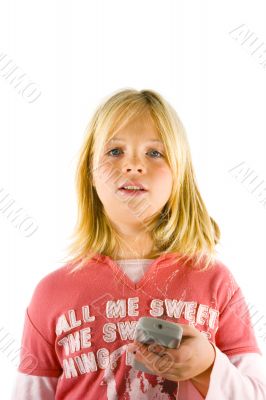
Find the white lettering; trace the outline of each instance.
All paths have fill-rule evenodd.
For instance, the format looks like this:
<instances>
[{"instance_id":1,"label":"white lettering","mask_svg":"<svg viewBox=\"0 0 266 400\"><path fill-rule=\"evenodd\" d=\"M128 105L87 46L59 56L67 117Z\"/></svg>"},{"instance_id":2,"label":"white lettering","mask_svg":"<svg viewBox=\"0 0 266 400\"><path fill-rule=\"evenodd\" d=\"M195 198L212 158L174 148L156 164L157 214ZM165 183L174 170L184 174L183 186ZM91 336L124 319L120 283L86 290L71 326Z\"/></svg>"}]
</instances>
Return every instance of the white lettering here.
<instances>
[{"instance_id":1,"label":"white lettering","mask_svg":"<svg viewBox=\"0 0 266 400\"><path fill-rule=\"evenodd\" d=\"M163 300L153 299L150 306L151 308L150 313L153 317L162 316L164 312L163 305Z\"/></svg>"},{"instance_id":2,"label":"white lettering","mask_svg":"<svg viewBox=\"0 0 266 400\"><path fill-rule=\"evenodd\" d=\"M103 332L104 334L103 339L107 342L114 342L116 339L116 325L113 323L108 323L103 326Z\"/></svg>"}]
</instances>

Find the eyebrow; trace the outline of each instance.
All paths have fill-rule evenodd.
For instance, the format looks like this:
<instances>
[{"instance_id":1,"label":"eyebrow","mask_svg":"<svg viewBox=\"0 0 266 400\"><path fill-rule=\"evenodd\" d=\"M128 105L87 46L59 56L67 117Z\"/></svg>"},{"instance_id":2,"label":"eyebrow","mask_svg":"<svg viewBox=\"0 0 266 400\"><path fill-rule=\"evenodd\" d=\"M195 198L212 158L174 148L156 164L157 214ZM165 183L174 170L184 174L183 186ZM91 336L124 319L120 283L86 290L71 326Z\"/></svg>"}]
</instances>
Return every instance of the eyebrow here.
<instances>
[{"instance_id":1,"label":"eyebrow","mask_svg":"<svg viewBox=\"0 0 266 400\"><path fill-rule=\"evenodd\" d=\"M124 139L119 138L115 138L113 139L108 140L111 142L117 141L126 142ZM163 144L163 142L157 139L149 139L145 142L157 142Z\"/></svg>"}]
</instances>

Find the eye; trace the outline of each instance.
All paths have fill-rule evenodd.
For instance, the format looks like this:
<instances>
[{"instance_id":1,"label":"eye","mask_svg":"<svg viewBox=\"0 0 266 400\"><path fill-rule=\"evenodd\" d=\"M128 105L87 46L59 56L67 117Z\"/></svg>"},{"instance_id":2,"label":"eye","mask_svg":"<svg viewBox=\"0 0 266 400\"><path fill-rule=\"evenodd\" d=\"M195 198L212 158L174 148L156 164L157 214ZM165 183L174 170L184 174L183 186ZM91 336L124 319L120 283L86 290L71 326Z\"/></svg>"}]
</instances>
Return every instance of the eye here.
<instances>
[{"instance_id":1,"label":"eye","mask_svg":"<svg viewBox=\"0 0 266 400\"><path fill-rule=\"evenodd\" d=\"M107 155L110 155L116 157L120 154L115 154L111 152L113 152L121 149L118 148L116 148L109 150L107 153ZM151 157L154 158L160 158L164 156L159 152L156 150L151 150L150 153L154 152L159 154L161 156L157 157Z\"/></svg>"},{"instance_id":2,"label":"eye","mask_svg":"<svg viewBox=\"0 0 266 400\"><path fill-rule=\"evenodd\" d=\"M159 156L161 157L154 157L156 158L160 158L164 156L159 152L157 150L153 150L150 152L155 152L161 155Z\"/></svg>"},{"instance_id":3,"label":"eye","mask_svg":"<svg viewBox=\"0 0 266 400\"><path fill-rule=\"evenodd\" d=\"M117 148L115 148L107 152L107 155L110 155L108 154L116 150L120 150ZM112 154L113 156L117 156L117 154L115 155L116 154Z\"/></svg>"}]
</instances>

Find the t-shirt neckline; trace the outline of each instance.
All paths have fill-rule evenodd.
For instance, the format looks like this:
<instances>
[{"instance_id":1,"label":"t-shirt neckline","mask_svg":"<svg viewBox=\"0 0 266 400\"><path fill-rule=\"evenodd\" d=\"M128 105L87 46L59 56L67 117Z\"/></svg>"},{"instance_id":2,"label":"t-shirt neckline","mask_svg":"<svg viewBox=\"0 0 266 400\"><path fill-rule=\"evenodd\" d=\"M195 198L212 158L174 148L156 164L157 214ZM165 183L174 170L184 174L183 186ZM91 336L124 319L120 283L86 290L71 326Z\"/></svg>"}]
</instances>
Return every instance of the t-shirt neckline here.
<instances>
[{"instance_id":1,"label":"t-shirt neckline","mask_svg":"<svg viewBox=\"0 0 266 400\"><path fill-rule=\"evenodd\" d=\"M148 269L140 280L136 282L132 281L128 276L121 268L117 262L110 257L105 255L101 255L101 257L103 257L105 262L112 268L115 275L116 275L117 279L121 279L124 283L132 289L137 290L143 287L146 283L149 280L153 277L156 272L156 268L158 264L162 262L165 258L171 257L172 256L168 253L169 254L163 254L158 257L155 259L150 259L151 263ZM119 260L122 261L127 261L125 260Z\"/></svg>"}]
</instances>

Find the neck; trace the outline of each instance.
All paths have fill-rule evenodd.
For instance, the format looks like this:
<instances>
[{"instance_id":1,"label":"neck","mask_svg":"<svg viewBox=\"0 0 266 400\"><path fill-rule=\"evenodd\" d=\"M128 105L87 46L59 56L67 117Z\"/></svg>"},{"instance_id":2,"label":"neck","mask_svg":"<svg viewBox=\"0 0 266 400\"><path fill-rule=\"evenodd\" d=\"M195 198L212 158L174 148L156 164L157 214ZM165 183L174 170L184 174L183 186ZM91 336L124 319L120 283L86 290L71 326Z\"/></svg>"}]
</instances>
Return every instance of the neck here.
<instances>
[{"instance_id":1,"label":"neck","mask_svg":"<svg viewBox=\"0 0 266 400\"><path fill-rule=\"evenodd\" d=\"M131 234L123 235L119 232L121 239L119 242L116 254L116 259L120 260L127 259L148 259L152 257L150 255L153 248L153 243L151 238L147 234L129 235Z\"/></svg>"}]
</instances>

